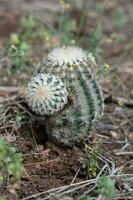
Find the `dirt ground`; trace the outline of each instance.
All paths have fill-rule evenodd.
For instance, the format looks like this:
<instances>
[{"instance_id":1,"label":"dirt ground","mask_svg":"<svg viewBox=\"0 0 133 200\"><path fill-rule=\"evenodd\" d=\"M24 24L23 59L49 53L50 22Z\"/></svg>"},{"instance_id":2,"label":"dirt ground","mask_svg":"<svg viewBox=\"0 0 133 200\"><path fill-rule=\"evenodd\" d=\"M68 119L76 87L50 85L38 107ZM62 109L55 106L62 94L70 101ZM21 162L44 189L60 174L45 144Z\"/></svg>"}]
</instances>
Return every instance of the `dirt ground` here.
<instances>
[{"instance_id":1,"label":"dirt ground","mask_svg":"<svg viewBox=\"0 0 133 200\"><path fill-rule=\"evenodd\" d=\"M100 5L99 1L88 1L90 8L87 14L85 26L83 31L87 34L99 15L102 25L101 54L102 60L109 65L110 74L105 77L100 81L103 90L105 102L105 107L104 116L94 129L91 137L86 145L74 146L73 148L61 147L48 140L46 136L44 127L27 119L18 129L14 129L12 123L13 112L15 114L16 107L20 109L20 113L26 113L25 109L19 107L22 104L11 99L9 111L4 126L2 124L0 128L0 134L17 147L18 151L22 153L24 169L23 175L21 179L21 187L17 190L19 199L23 200L30 199L35 199L43 197L47 197L50 193L39 195L39 193L63 186L82 182L88 180L95 179L102 168L107 164L105 175L126 174L133 178L133 65L132 61L133 53L133 11L133 2L129 0L125 1L101 1L101 4L105 3L104 11L101 16L97 11L91 10L91 6ZM21 16L28 13L37 14L45 18L45 23L52 23L53 19L61 9L58 1L45 1L45 4L42 0L36 1L17 1L13 0L11 4L9 1L0 1L0 46L2 47L9 37L12 32L17 32L19 28L19 20ZM30 74L21 73L19 76L15 74L7 80L4 74L4 70L0 68L1 86L8 86L17 87L22 85L24 81L28 79ZM120 6L124 9L127 21L122 29L118 30L115 26L113 21L116 9ZM98 167L95 173L93 173L87 169L86 161L91 159L93 152L97 149L101 150L97 157ZM83 188L80 188L79 190L66 194L66 199L77 199L80 195ZM15 94L0 90L0 95L1 99L11 98ZM131 184L129 194L124 197L121 196L116 199L133 199L133 184ZM33 56L36 61L40 61L42 57L41 49L38 54ZM52 44L44 46L39 48L44 50L43 56L45 56L47 48L51 48ZM117 188L120 195L126 186L123 184ZM55 197L56 192L53 196L45 199L64 199ZM122 39L119 43L117 39L115 32ZM0 192L5 194L5 188L1 188ZM85 42L83 38L82 47L85 48ZM13 196L9 195L9 200L13 200ZM11 131L13 136L8 136ZM56 41L54 45L56 46ZM119 185L119 180L117 180Z\"/></svg>"}]
</instances>

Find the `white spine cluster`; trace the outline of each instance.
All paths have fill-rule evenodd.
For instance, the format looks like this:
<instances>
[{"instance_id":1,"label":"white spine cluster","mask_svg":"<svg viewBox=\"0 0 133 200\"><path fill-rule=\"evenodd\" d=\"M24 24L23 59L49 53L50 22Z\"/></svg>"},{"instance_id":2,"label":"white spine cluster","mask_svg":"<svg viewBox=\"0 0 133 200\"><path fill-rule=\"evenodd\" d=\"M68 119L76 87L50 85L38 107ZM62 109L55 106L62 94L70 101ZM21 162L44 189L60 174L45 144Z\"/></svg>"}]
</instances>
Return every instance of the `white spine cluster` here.
<instances>
[{"instance_id":1,"label":"white spine cluster","mask_svg":"<svg viewBox=\"0 0 133 200\"><path fill-rule=\"evenodd\" d=\"M76 70L80 70L81 72L85 70L90 70L92 66L96 65L95 60L91 53L89 54L85 51L80 48L76 47L67 46L63 46L53 49L48 55L47 60L45 63L45 71L49 73L59 74L61 78L68 78L71 76L73 77Z\"/></svg>"},{"instance_id":2,"label":"white spine cluster","mask_svg":"<svg viewBox=\"0 0 133 200\"><path fill-rule=\"evenodd\" d=\"M83 50L81 48L68 46L61 46L63 47L58 47L52 50L48 55L48 61L53 64L52 65L56 66L56 65L64 67L64 69L69 65L74 65L72 64L78 65L82 62L86 62L87 60L87 53Z\"/></svg>"},{"instance_id":3,"label":"white spine cluster","mask_svg":"<svg viewBox=\"0 0 133 200\"><path fill-rule=\"evenodd\" d=\"M65 86L61 79L53 75L49 74L47 74L39 73L38 75L34 77L29 81L28 86L26 92L26 100L31 109L37 114L42 115L49 115L54 113L57 112L62 109L67 102L67 98L68 94Z\"/></svg>"}]
</instances>

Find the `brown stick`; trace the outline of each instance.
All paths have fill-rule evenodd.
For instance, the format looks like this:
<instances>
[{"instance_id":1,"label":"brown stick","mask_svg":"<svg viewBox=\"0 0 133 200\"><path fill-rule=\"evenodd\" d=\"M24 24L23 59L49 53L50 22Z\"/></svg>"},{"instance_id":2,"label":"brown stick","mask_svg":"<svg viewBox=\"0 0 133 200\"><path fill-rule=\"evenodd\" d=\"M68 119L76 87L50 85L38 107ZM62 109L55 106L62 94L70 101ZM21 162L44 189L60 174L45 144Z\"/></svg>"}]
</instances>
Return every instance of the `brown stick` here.
<instances>
[{"instance_id":1,"label":"brown stick","mask_svg":"<svg viewBox=\"0 0 133 200\"><path fill-rule=\"evenodd\" d=\"M0 92L11 93L15 93L19 92L21 88L20 87L8 86L0 86Z\"/></svg>"},{"instance_id":2,"label":"brown stick","mask_svg":"<svg viewBox=\"0 0 133 200\"><path fill-rule=\"evenodd\" d=\"M122 97L119 97L111 95L106 97L105 96L105 101L104 99L105 103L115 103L119 105L123 105L129 107L133 107L133 100L131 99L126 99Z\"/></svg>"},{"instance_id":3,"label":"brown stick","mask_svg":"<svg viewBox=\"0 0 133 200\"><path fill-rule=\"evenodd\" d=\"M127 99L120 97L116 97L112 96L112 99L114 103L121 104L126 106L133 107L133 100L131 99Z\"/></svg>"}]
</instances>

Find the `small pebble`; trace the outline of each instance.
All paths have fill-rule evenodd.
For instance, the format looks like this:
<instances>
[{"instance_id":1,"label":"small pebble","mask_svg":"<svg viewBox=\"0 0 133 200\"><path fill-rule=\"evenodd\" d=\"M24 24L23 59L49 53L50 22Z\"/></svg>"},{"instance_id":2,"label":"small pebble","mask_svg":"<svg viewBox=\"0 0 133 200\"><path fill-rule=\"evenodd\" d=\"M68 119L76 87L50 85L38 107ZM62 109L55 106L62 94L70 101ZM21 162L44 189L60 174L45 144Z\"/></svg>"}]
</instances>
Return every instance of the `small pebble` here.
<instances>
[{"instance_id":1,"label":"small pebble","mask_svg":"<svg viewBox=\"0 0 133 200\"><path fill-rule=\"evenodd\" d=\"M112 137L117 140L120 139L119 133L113 132L115 131L110 131Z\"/></svg>"},{"instance_id":2,"label":"small pebble","mask_svg":"<svg viewBox=\"0 0 133 200\"><path fill-rule=\"evenodd\" d=\"M133 133L129 133L128 136L128 140L133 142Z\"/></svg>"}]
</instances>

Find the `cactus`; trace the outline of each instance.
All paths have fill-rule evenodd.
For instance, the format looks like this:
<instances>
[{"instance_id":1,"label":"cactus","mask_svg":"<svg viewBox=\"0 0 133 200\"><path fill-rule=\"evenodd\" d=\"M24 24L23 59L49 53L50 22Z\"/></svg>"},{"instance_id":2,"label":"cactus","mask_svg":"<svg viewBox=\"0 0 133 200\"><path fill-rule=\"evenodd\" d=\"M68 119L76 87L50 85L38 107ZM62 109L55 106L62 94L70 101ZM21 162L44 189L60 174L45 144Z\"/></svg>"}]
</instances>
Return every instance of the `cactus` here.
<instances>
[{"instance_id":1,"label":"cactus","mask_svg":"<svg viewBox=\"0 0 133 200\"><path fill-rule=\"evenodd\" d=\"M45 74L39 73L38 75L34 77L29 81L28 86L26 92L26 96L25 98L28 104L35 113L42 116L45 115L50 115L62 109L67 102L67 96L68 94L65 86L61 80L61 79L53 75L49 74Z\"/></svg>"},{"instance_id":2,"label":"cactus","mask_svg":"<svg viewBox=\"0 0 133 200\"><path fill-rule=\"evenodd\" d=\"M101 90L97 81L95 71L96 64L95 59L91 54L87 55L87 53L81 49L76 47L70 47L62 46L64 47L56 48L50 52L42 70L43 73L53 73L54 75L42 75L44 74L39 75L39 80L35 78L29 84L29 88L27 92L28 96L27 100L28 104L32 107L32 110L41 115L47 114L51 116L47 119L46 128L49 136L55 141L67 144L67 140L71 142L81 141L85 139L89 136L93 126L96 121L100 119L103 113L103 100ZM45 98L40 97L40 91L38 92L42 87L46 86L45 87ZM54 94L52 93L56 91L56 83L58 86L58 91L56 95L58 98L53 97ZM67 93L65 87L61 81L62 80L66 86L68 93L68 103L67 100ZM61 80L55 81L55 76L59 76ZM51 76L50 83L46 80L50 77L46 76ZM62 109L65 103L69 104ZM49 103L47 96L50 100ZM37 97L39 93L39 98ZM54 113L54 115L50 115Z\"/></svg>"}]
</instances>

